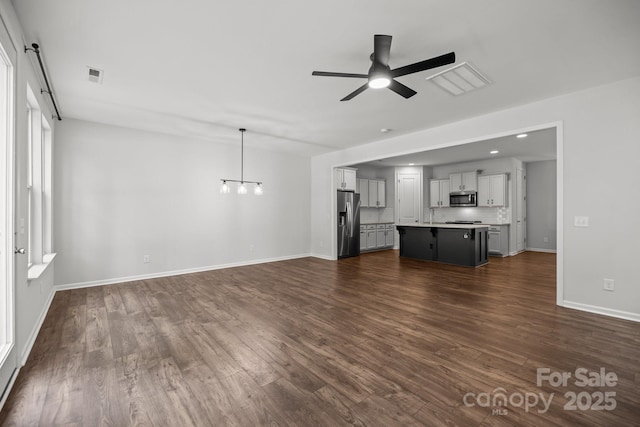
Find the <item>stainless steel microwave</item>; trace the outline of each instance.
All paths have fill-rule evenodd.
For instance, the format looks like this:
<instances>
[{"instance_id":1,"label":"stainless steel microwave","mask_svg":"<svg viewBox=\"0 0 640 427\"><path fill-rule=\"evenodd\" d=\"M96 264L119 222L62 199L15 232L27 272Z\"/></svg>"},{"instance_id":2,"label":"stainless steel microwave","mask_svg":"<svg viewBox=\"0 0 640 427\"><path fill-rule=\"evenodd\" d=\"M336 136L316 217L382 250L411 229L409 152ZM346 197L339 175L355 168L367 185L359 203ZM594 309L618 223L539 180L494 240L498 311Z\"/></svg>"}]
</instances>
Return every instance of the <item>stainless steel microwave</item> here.
<instances>
[{"instance_id":1,"label":"stainless steel microwave","mask_svg":"<svg viewBox=\"0 0 640 427\"><path fill-rule=\"evenodd\" d=\"M477 192L451 192L449 198L450 196L450 207L477 207Z\"/></svg>"}]
</instances>

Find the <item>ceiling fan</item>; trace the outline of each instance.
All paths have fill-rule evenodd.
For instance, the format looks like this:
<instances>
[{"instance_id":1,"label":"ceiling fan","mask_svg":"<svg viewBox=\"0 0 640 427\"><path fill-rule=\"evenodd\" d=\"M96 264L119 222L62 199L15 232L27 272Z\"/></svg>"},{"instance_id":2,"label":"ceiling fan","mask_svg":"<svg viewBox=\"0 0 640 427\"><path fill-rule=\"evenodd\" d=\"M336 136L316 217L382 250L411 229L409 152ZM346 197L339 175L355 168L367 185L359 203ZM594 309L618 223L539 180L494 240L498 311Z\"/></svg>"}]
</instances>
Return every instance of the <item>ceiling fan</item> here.
<instances>
[{"instance_id":1,"label":"ceiling fan","mask_svg":"<svg viewBox=\"0 0 640 427\"><path fill-rule=\"evenodd\" d=\"M311 75L318 76L360 78L365 78L369 81L345 97L340 101L346 101L350 100L361 93L368 88L383 88L387 87L405 98L409 98L416 94L417 92L393 79L398 77L419 72L453 63L455 62L455 53L451 52L443 55L408 65L391 70L388 64L389 60L392 36L388 35L374 35L374 51L370 57L372 64L367 74L360 74L333 72L313 71Z\"/></svg>"}]
</instances>

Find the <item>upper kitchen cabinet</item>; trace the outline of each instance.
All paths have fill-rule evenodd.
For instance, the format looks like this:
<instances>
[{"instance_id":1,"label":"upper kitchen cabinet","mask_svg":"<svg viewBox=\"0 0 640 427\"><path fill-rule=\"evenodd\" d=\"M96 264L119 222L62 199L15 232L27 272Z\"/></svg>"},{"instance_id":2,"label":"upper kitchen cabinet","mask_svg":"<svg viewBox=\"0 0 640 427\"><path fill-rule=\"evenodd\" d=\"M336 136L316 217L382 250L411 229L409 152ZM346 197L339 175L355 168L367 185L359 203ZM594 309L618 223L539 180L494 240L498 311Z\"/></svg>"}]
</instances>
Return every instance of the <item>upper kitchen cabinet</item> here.
<instances>
[{"instance_id":1,"label":"upper kitchen cabinet","mask_svg":"<svg viewBox=\"0 0 640 427\"><path fill-rule=\"evenodd\" d=\"M335 171L336 188L339 190L350 191L356 191L356 170L347 168L336 168Z\"/></svg>"},{"instance_id":2,"label":"upper kitchen cabinet","mask_svg":"<svg viewBox=\"0 0 640 427\"><path fill-rule=\"evenodd\" d=\"M479 207L500 207L505 206L506 196L506 174L499 174L495 175L478 176L478 194L477 198Z\"/></svg>"},{"instance_id":3,"label":"upper kitchen cabinet","mask_svg":"<svg viewBox=\"0 0 640 427\"><path fill-rule=\"evenodd\" d=\"M358 186L357 191L360 195L360 203L361 207L369 207L369 180L367 179L358 179Z\"/></svg>"},{"instance_id":4,"label":"upper kitchen cabinet","mask_svg":"<svg viewBox=\"0 0 640 427\"><path fill-rule=\"evenodd\" d=\"M361 207L370 207L379 208L386 207L386 181L377 179L358 179L358 190L360 194Z\"/></svg>"},{"instance_id":5,"label":"upper kitchen cabinet","mask_svg":"<svg viewBox=\"0 0 640 427\"><path fill-rule=\"evenodd\" d=\"M385 180L369 180L369 206L381 208L386 206L386 184Z\"/></svg>"},{"instance_id":6,"label":"upper kitchen cabinet","mask_svg":"<svg viewBox=\"0 0 640 427\"><path fill-rule=\"evenodd\" d=\"M450 192L467 191L477 191L477 174L474 170L474 172L470 172L450 174Z\"/></svg>"},{"instance_id":7,"label":"upper kitchen cabinet","mask_svg":"<svg viewBox=\"0 0 640 427\"><path fill-rule=\"evenodd\" d=\"M430 208L445 207L449 207L450 180L430 180Z\"/></svg>"}]
</instances>

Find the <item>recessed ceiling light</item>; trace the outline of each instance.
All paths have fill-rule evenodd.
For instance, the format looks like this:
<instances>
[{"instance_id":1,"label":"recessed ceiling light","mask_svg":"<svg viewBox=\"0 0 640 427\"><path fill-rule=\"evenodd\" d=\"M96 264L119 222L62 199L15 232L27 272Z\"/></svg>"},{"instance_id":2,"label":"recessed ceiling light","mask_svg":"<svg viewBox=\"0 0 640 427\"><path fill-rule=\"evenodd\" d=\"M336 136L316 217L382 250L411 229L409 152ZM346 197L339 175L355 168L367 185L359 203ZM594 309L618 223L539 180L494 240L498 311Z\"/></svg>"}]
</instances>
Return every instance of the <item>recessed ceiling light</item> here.
<instances>
[{"instance_id":1,"label":"recessed ceiling light","mask_svg":"<svg viewBox=\"0 0 640 427\"><path fill-rule=\"evenodd\" d=\"M410 163L407 165L411 166L415 165L415 163Z\"/></svg>"},{"instance_id":2,"label":"recessed ceiling light","mask_svg":"<svg viewBox=\"0 0 640 427\"><path fill-rule=\"evenodd\" d=\"M500 152L497 150L494 150L490 151L490 154L497 154Z\"/></svg>"},{"instance_id":3,"label":"recessed ceiling light","mask_svg":"<svg viewBox=\"0 0 640 427\"><path fill-rule=\"evenodd\" d=\"M384 128L380 129L380 132L385 133L387 133L391 131L391 129L389 128Z\"/></svg>"},{"instance_id":4,"label":"recessed ceiling light","mask_svg":"<svg viewBox=\"0 0 640 427\"><path fill-rule=\"evenodd\" d=\"M528 135L525 133L521 133L523 134L519 134L515 137L522 139L520 138L526 138Z\"/></svg>"}]
</instances>

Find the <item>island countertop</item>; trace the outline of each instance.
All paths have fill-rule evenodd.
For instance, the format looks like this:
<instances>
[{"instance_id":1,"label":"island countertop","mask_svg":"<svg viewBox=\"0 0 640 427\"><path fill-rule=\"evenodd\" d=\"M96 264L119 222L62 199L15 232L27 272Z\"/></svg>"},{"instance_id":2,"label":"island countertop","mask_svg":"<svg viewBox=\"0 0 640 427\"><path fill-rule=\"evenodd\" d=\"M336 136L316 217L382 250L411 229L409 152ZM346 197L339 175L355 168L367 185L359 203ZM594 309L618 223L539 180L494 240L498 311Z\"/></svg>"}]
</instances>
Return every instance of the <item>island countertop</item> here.
<instances>
[{"instance_id":1,"label":"island countertop","mask_svg":"<svg viewBox=\"0 0 640 427\"><path fill-rule=\"evenodd\" d=\"M487 224L457 224L435 223L430 224L428 223L416 223L400 224L396 223L395 226L398 227L405 227L428 228L443 228L466 229L476 229L487 228L491 225Z\"/></svg>"}]
</instances>

